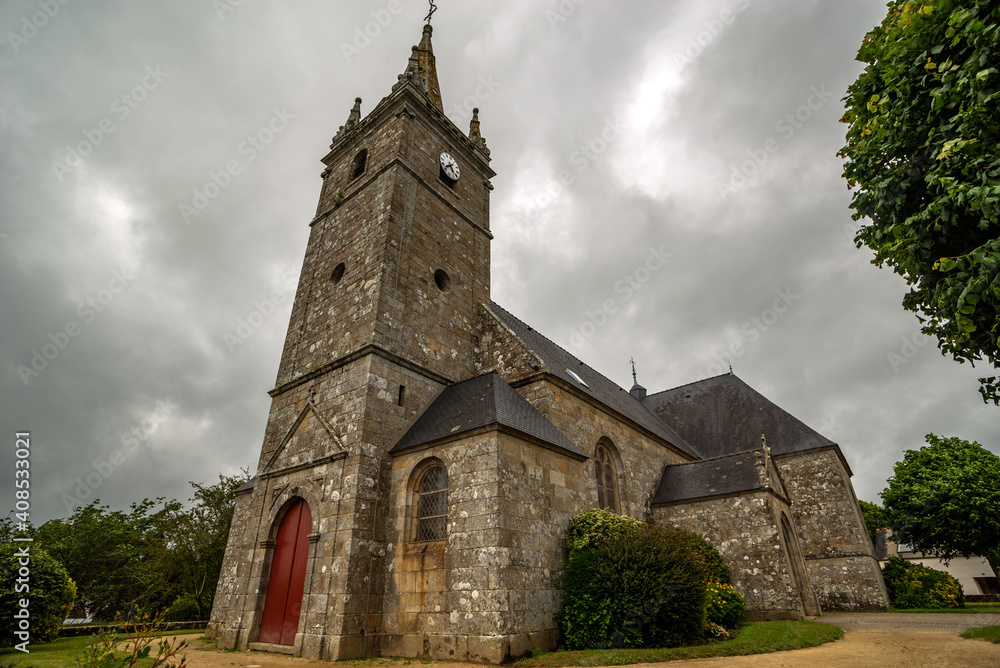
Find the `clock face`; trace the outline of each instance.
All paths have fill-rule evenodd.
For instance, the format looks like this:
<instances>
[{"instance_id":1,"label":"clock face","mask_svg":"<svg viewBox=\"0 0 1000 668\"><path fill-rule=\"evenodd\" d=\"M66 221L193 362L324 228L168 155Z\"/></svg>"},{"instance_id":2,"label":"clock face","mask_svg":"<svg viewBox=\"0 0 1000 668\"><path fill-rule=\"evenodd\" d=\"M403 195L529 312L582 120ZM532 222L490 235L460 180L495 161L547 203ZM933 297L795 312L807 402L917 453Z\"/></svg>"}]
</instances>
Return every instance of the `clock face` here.
<instances>
[{"instance_id":1,"label":"clock face","mask_svg":"<svg viewBox=\"0 0 1000 668\"><path fill-rule=\"evenodd\" d=\"M460 169L454 158L448 152L442 152L440 155L440 167L445 176L453 182L457 181L460 176Z\"/></svg>"}]
</instances>

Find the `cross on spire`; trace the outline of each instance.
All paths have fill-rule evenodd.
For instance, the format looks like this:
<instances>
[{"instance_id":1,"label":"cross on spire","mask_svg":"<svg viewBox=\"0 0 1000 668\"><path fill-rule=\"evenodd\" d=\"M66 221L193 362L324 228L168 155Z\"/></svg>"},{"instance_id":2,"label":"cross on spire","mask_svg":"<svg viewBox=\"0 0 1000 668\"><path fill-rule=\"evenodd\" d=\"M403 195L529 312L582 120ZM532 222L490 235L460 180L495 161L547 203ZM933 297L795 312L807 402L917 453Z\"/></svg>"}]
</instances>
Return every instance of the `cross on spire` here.
<instances>
[{"instance_id":1,"label":"cross on spire","mask_svg":"<svg viewBox=\"0 0 1000 668\"><path fill-rule=\"evenodd\" d=\"M437 6L435 5L434 0L428 0L429 4L429 11L427 15L424 20L428 24L430 24L433 14L437 10Z\"/></svg>"},{"instance_id":2,"label":"cross on spire","mask_svg":"<svg viewBox=\"0 0 1000 668\"><path fill-rule=\"evenodd\" d=\"M631 362L633 381L634 385L637 385L636 363L634 359L635 358L630 357L630 364Z\"/></svg>"}]
</instances>

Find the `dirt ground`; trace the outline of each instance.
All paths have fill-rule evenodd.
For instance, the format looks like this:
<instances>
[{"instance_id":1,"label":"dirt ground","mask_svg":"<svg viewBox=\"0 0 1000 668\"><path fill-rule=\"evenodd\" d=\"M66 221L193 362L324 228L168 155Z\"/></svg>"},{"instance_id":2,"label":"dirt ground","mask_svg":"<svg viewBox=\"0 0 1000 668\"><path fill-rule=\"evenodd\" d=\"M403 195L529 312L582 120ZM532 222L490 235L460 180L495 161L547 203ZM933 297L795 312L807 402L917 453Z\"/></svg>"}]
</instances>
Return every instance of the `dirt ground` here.
<instances>
[{"instance_id":1,"label":"dirt ground","mask_svg":"<svg viewBox=\"0 0 1000 668\"><path fill-rule=\"evenodd\" d=\"M953 634L919 631L881 631L847 630L843 639L814 648L760 655L679 661L660 664L642 664L643 668L658 666L666 668L838 668L888 668L894 666L913 668L955 667L960 668L1000 668L1000 645L980 640L965 640ZM308 664L321 663L297 657L255 652L225 652L214 649L214 645L198 640L199 635L181 636L191 643L185 654L189 668L300 668ZM465 664L457 662L430 662L414 659L411 665L415 668L439 666L443 668L483 668L478 664ZM403 667L403 662L394 660L375 661L353 664L375 668Z\"/></svg>"}]
</instances>

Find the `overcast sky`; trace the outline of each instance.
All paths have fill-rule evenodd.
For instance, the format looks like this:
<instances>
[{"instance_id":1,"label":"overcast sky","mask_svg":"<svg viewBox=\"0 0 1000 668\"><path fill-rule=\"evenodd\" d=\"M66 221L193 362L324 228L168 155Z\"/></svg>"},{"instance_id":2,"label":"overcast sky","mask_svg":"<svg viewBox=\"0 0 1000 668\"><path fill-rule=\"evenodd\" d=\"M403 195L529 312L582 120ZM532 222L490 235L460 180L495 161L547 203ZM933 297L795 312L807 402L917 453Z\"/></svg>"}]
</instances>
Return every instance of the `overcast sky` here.
<instances>
[{"instance_id":1,"label":"overcast sky","mask_svg":"<svg viewBox=\"0 0 1000 668\"><path fill-rule=\"evenodd\" d=\"M629 357L636 358L640 382L653 393L729 370L841 446L853 470L858 497L874 501L904 450L920 447L927 432L976 440L998 452L1000 413L977 394L979 371L944 358L899 304L907 286L851 243L854 229L838 151L844 140L841 97L862 68L853 60L862 38L885 14L884 2L761 1L617 2L591 0L478 2L441 0L434 21L434 44L445 111L464 130L476 105L492 155L493 299L628 389ZM96 496L116 509L147 496L190 497L189 480L206 481L256 465L293 294L320 188L320 160L358 95L366 115L402 73L428 7L417 0L317 2L73 2L10 0L0 3L0 300L0 413L2 497L13 502L14 432L31 432L32 518L38 524Z\"/></svg>"}]
</instances>

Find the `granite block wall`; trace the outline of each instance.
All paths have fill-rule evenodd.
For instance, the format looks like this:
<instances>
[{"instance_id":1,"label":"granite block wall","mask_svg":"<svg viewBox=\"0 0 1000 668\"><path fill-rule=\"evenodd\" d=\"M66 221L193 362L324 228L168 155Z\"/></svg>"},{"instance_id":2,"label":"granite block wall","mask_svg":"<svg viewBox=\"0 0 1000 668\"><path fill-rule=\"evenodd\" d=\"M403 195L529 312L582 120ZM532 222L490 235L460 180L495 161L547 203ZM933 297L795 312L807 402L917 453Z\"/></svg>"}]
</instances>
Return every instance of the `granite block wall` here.
<instances>
[{"instance_id":1,"label":"granite block wall","mask_svg":"<svg viewBox=\"0 0 1000 668\"><path fill-rule=\"evenodd\" d=\"M888 598L872 545L863 521L848 473L835 447L783 455L775 458L791 502L791 510L812 585L824 610L863 611L888 611Z\"/></svg>"}]
</instances>

